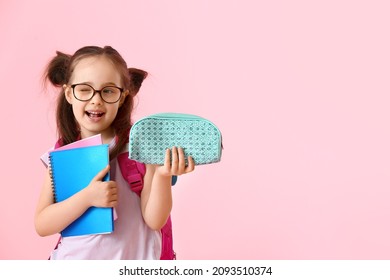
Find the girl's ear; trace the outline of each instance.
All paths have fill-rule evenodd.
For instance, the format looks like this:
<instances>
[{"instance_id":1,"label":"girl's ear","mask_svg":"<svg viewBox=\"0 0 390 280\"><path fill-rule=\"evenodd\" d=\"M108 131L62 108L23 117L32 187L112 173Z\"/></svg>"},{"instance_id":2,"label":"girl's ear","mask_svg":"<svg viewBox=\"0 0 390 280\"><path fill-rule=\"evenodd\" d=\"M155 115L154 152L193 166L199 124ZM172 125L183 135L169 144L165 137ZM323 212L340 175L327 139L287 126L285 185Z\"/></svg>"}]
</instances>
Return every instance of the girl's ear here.
<instances>
[{"instance_id":1,"label":"girl's ear","mask_svg":"<svg viewBox=\"0 0 390 280\"><path fill-rule=\"evenodd\" d=\"M72 97L71 89L68 85L64 84L63 86L65 97L69 104L72 104L72 99L73 95Z\"/></svg>"},{"instance_id":2,"label":"girl's ear","mask_svg":"<svg viewBox=\"0 0 390 280\"><path fill-rule=\"evenodd\" d=\"M124 91L119 102L119 107L121 107L124 102L126 98L129 94L129 91L127 90L125 91Z\"/></svg>"}]
</instances>

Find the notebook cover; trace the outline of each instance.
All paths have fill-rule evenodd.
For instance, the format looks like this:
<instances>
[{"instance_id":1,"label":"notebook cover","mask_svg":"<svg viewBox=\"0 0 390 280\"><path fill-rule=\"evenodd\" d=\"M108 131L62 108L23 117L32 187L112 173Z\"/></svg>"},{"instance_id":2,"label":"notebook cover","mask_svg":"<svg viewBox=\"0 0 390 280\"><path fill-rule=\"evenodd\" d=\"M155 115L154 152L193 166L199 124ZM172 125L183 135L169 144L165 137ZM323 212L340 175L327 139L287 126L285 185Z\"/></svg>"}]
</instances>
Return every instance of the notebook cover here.
<instances>
[{"instance_id":1,"label":"notebook cover","mask_svg":"<svg viewBox=\"0 0 390 280\"><path fill-rule=\"evenodd\" d=\"M93 136L79 140L74 142L60 147L54 150L63 150L67 149L76 148L87 146L98 145L102 144L101 134L98 134ZM49 153L55 149L53 148L48 152L47 152L41 156L41 160L43 164L47 167L49 162Z\"/></svg>"},{"instance_id":2,"label":"notebook cover","mask_svg":"<svg viewBox=\"0 0 390 280\"><path fill-rule=\"evenodd\" d=\"M107 144L91 146L64 150L55 150L50 153L50 161L53 190L57 202L63 201L87 186L96 175L100 171L109 164L109 149ZM62 237L92 234L100 234L112 232L114 228L113 221L113 208L90 207L86 212L61 232ZM109 180L109 173L102 179L105 181Z\"/></svg>"}]
</instances>

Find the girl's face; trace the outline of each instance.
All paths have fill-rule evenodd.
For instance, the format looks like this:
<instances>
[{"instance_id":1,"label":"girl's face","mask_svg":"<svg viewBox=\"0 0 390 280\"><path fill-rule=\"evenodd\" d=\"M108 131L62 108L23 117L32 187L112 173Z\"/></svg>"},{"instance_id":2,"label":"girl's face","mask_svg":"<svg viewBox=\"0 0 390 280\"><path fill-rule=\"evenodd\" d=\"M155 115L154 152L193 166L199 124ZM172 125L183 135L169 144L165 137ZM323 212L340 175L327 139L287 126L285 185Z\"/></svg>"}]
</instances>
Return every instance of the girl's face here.
<instances>
[{"instance_id":1,"label":"girl's face","mask_svg":"<svg viewBox=\"0 0 390 280\"><path fill-rule=\"evenodd\" d=\"M79 101L74 97L71 85L81 83L90 85L96 90L100 90L106 86L116 86L122 88L121 77L111 61L101 55L97 57L89 57L81 59L76 65L68 85L64 85L66 100L72 105L73 113L80 129L81 138L89 137L101 133L104 144L108 142L115 136L115 131L110 127L117 114L120 104L124 101L125 93L123 93L121 98L117 103L110 104L103 101L99 93L95 93L92 99L88 101Z\"/></svg>"}]
</instances>

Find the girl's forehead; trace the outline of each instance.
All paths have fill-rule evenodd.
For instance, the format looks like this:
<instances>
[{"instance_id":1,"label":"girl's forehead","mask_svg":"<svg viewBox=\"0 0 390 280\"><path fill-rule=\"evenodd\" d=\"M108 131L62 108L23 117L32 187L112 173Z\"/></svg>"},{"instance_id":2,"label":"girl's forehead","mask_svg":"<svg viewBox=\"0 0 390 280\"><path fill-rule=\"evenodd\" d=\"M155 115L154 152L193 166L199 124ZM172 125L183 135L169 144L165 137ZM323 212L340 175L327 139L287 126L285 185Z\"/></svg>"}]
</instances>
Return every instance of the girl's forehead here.
<instances>
[{"instance_id":1,"label":"girl's forehead","mask_svg":"<svg viewBox=\"0 0 390 280\"><path fill-rule=\"evenodd\" d=\"M102 56L87 56L89 57L84 57L77 60L74 65L74 70L72 71L81 71L90 68L101 68L99 67L108 68L115 68L115 66L111 60L106 57Z\"/></svg>"},{"instance_id":2,"label":"girl's forehead","mask_svg":"<svg viewBox=\"0 0 390 280\"><path fill-rule=\"evenodd\" d=\"M109 82L120 83L121 79L120 72L111 60L103 56L94 56L82 58L78 61L76 63L73 69L70 81L77 81L77 83L84 82L91 82L96 81Z\"/></svg>"}]
</instances>

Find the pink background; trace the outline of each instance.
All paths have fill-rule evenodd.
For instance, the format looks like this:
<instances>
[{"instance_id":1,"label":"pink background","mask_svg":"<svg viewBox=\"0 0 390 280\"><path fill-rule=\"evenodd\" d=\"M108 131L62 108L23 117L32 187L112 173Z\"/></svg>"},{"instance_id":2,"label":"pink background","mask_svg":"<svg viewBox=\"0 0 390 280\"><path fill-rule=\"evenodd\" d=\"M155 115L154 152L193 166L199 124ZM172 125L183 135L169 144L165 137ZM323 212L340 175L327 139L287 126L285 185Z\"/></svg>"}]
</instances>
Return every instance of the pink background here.
<instances>
[{"instance_id":1,"label":"pink background","mask_svg":"<svg viewBox=\"0 0 390 280\"><path fill-rule=\"evenodd\" d=\"M389 259L390 165L390 82L389 1L348 1L258 1L254 0L218 1L95 1L62 0L58 1L0 1L0 16L1 152L3 164L0 203L1 226L0 235L0 259L46 259L58 236L40 238L34 231L33 216L44 173L39 157L57 140L54 119L54 93L43 91L41 77L44 66L57 50L72 53L83 45L111 45L120 51L129 65L146 69L150 74L140 93L134 119L153 113L169 111L197 114L209 119L219 126L223 134L224 151L222 163L198 167L196 172L179 178L179 183L174 189L174 242L179 259Z\"/></svg>"}]
</instances>

